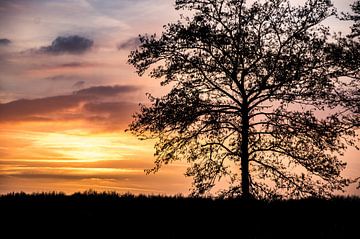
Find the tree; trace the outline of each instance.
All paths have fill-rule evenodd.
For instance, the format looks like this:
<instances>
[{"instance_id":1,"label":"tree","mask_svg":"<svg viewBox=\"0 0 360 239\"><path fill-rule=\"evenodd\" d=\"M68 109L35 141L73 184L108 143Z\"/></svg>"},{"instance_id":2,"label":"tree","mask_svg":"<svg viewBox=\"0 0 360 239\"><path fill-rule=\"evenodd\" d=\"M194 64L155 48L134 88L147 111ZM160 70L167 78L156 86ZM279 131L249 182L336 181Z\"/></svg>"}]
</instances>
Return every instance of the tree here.
<instances>
[{"instance_id":1,"label":"tree","mask_svg":"<svg viewBox=\"0 0 360 239\"><path fill-rule=\"evenodd\" d=\"M175 6L177 10L184 10L194 14L190 17L183 17L177 22L166 25L160 37L153 35L140 36L141 46L130 54L129 61L137 70L139 76L148 71L151 77L161 79L161 84L173 87L169 93L159 98L149 95L151 106L142 105L129 129L141 139L157 138L155 167L146 172L157 172L163 165L178 160L185 160L190 164L185 175L193 177L192 194L199 195L210 192L217 182L226 183L228 187L220 192L221 196L241 196L245 198L299 198L309 196L331 196L335 190L341 190L352 182L340 175L346 164L339 159L348 146L356 146L356 130L359 126L360 100L358 75L359 71L359 57L348 47L352 42L339 36L331 36L329 28L320 24L326 19L334 15L336 11L328 0L309 0L302 6L294 7L286 0L278 0L246 4L244 0L176 0Z\"/></svg>"},{"instance_id":2,"label":"tree","mask_svg":"<svg viewBox=\"0 0 360 239\"><path fill-rule=\"evenodd\" d=\"M342 19L345 20L350 20L355 22L351 28L351 34L347 36L349 37L347 38L353 39L357 39L357 41L349 41L352 43L348 43L346 44L350 50L350 51L359 53L360 45L359 38L360 40L360 2L359 0L352 4L351 7L353 14L349 14L345 15L346 17ZM360 189L360 177L358 178L359 182L357 188ZM358 54L354 57L357 57L357 59L360 59L360 55ZM351 60L347 63L351 65L353 63ZM360 76L358 74L357 76L357 80L359 80ZM357 94L358 95L360 94L360 92L359 94L360 89L358 89ZM355 68L358 67L355 63Z\"/></svg>"},{"instance_id":3,"label":"tree","mask_svg":"<svg viewBox=\"0 0 360 239\"><path fill-rule=\"evenodd\" d=\"M353 14L350 14L346 15L347 20L351 20L355 22L354 23L352 27L351 26L352 34L349 36L354 37L360 37L360 1L356 1L351 7L353 12Z\"/></svg>"}]
</instances>

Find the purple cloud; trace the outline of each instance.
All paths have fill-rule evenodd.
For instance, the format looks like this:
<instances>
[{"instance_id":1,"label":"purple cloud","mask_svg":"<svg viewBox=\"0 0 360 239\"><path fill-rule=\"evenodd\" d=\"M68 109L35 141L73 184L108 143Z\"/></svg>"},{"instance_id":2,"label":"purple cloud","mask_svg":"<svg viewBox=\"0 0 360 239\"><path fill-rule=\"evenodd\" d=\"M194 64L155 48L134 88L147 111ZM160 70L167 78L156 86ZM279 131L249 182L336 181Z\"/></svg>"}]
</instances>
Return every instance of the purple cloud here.
<instances>
[{"instance_id":1,"label":"purple cloud","mask_svg":"<svg viewBox=\"0 0 360 239\"><path fill-rule=\"evenodd\" d=\"M51 45L42 47L39 50L39 52L50 54L82 54L88 51L92 48L94 42L90 39L76 35L72 35L70 36L60 36L55 39L52 43Z\"/></svg>"}]
</instances>

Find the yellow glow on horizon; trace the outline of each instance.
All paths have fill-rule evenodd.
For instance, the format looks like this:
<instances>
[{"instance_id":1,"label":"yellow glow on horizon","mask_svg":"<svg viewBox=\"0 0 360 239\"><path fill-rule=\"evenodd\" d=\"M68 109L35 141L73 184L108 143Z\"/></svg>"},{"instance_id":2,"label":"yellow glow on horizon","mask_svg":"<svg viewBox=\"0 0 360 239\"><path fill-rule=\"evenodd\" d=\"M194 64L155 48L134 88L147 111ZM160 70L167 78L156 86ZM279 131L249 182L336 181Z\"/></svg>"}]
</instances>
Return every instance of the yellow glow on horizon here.
<instances>
[{"instance_id":1,"label":"yellow glow on horizon","mask_svg":"<svg viewBox=\"0 0 360 239\"><path fill-rule=\"evenodd\" d=\"M63 154L64 157L72 158L84 162L105 160L114 159L120 159L123 157L120 151L118 152L114 151L112 141L105 137L88 136L65 134L55 133L57 134L48 134L47 136L39 138L35 143L37 146L44 147L50 149L55 152Z\"/></svg>"},{"instance_id":2,"label":"yellow glow on horizon","mask_svg":"<svg viewBox=\"0 0 360 239\"><path fill-rule=\"evenodd\" d=\"M65 167L67 166L61 167L35 167L37 166L32 167L26 166L27 167L19 166L9 166L7 167L2 167L1 171L2 171L3 176L5 173L5 175L11 173L11 174L22 173L28 171L32 171L43 172L47 173L50 172L55 174L56 173L73 173L78 175L92 173L95 175L99 173L140 173L144 171L142 170L136 169L114 168L96 168L90 167L92 168L86 167Z\"/></svg>"},{"instance_id":3,"label":"yellow glow on horizon","mask_svg":"<svg viewBox=\"0 0 360 239\"><path fill-rule=\"evenodd\" d=\"M0 131L3 138L0 148L1 159L0 164L0 174L3 178L0 182L0 193L6 193L14 191L24 191L28 192L41 191L62 191L69 193L90 189L99 190L115 190L119 192L148 193L177 193L180 186L184 190L182 174L178 173L179 177L171 176L171 170L181 170L176 167L159 175L146 175L143 170L152 167L154 150L152 141L140 141L134 136L123 131L111 131L102 130L95 125L78 121L73 122L76 127L72 127L71 122L62 122L54 121L41 124L37 122L25 122L10 124L4 124Z\"/></svg>"},{"instance_id":4,"label":"yellow glow on horizon","mask_svg":"<svg viewBox=\"0 0 360 239\"><path fill-rule=\"evenodd\" d=\"M122 160L128 157L136 156L140 152L144 152L151 153L153 149L153 145L149 142L139 145L139 141L135 137L125 133L93 133L79 130L73 131L60 131L56 133L50 132L22 131L15 131L8 130L6 134L8 139L8 146L20 144L16 149L16 155L7 157L7 159L16 159L35 162L39 161L44 162L80 162L84 163L111 160ZM26 158L22 156L22 152L26 152Z\"/></svg>"}]
</instances>

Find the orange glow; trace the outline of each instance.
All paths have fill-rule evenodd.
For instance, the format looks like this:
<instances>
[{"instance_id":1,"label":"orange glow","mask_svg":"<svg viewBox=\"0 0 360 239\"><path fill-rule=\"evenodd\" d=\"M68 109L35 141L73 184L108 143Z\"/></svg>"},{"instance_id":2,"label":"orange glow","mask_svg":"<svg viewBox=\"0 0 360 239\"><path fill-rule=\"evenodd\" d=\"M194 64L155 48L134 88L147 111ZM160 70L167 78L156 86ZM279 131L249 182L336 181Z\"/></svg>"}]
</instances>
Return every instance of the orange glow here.
<instances>
[{"instance_id":1,"label":"orange glow","mask_svg":"<svg viewBox=\"0 0 360 239\"><path fill-rule=\"evenodd\" d=\"M17 191L33 192L50 191L61 191L69 193L91 189L102 191L107 190L120 192L166 194L188 193L191 180L184 177L186 165L180 162L165 166L156 175L146 175L143 170L154 167L154 141L140 141L130 134L124 132L131 120L131 115L139 109L138 103L149 102L145 93L149 92L156 97L160 97L170 90L171 84L160 88L160 82L145 75L139 77L134 68L127 63L129 52L136 48L136 44L121 48L121 44L132 40L140 34L161 34L163 24L178 21L180 12L174 11L174 0L142 1L140 5L130 1L45 1L28 1L20 0L0 1L0 39L7 38L10 44L0 46L0 194ZM56 38L74 35L93 41L93 46L81 54L67 50L61 54L50 54L40 50L51 46ZM351 150L345 154L344 161L348 162L348 168L343 176L358 177L360 169L359 151ZM101 91L92 89L92 94L82 95L78 92L96 87L111 87L113 86L128 86L120 90ZM353 0L334 0L335 5L343 13ZM348 192L352 194L360 194L353 186ZM345 32L340 26L339 31Z\"/></svg>"},{"instance_id":2,"label":"orange glow","mask_svg":"<svg viewBox=\"0 0 360 239\"><path fill-rule=\"evenodd\" d=\"M0 165L0 172L2 179L0 183L0 194L12 191L63 191L67 193L90 189L102 191L106 190L123 192L142 193L176 193L181 192L186 193L189 185L184 183L184 169L183 165L174 165L158 175L146 176L143 169L153 167L153 142L140 142L133 136L123 132L101 133L98 128L95 133L84 129L69 130L66 126L70 126L69 122L57 122L53 128L46 124L24 123L9 125L0 129L0 133L4 138L0 151L2 158ZM86 127L85 123L73 122L79 126ZM30 128L37 129L37 131L30 130Z\"/></svg>"}]
</instances>

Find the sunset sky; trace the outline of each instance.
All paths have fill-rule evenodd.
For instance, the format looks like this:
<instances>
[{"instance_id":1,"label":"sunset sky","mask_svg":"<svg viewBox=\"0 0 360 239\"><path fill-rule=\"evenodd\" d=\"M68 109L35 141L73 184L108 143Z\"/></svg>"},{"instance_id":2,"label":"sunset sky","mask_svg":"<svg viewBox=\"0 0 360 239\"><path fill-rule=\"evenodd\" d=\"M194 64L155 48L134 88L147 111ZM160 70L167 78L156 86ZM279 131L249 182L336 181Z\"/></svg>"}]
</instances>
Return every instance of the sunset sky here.
<instances>
[{"instance_id":1,"label":"sunset sky","mask_svg":"<svg viewBox=\"0 0 360 239\"><path fill-rule=\"evenodd\" d=\"M90 189L105 191L160 194L188 193L191 180L184 177L185 165L180 163L165 167L157 175L145 175L143 170L153 166L153 142L139 141L124 130L131 121L131 116L138 108L138 104L147 102L146 91L158 97L167 92L159 84L158 80L151 79L147 76L139 77L131 66L126 63L130 51L136 48L138 34L149 33L160 33L164 24L178 19L178 14L173 8L174 0L0 0L0 194L15 191L35 192L46 191L62 191L68 193ZM355 177L360 175L360 152L351 148L342 159L348 162L348 169L344 172L344 176ZM336 31L348 32L349 24L332 19L327 22ZM341 11L348 11L352 0L333 0L335 6ZM352 187L346 192L360 195L360 191Z\"/></svg>"}]
</instances>

